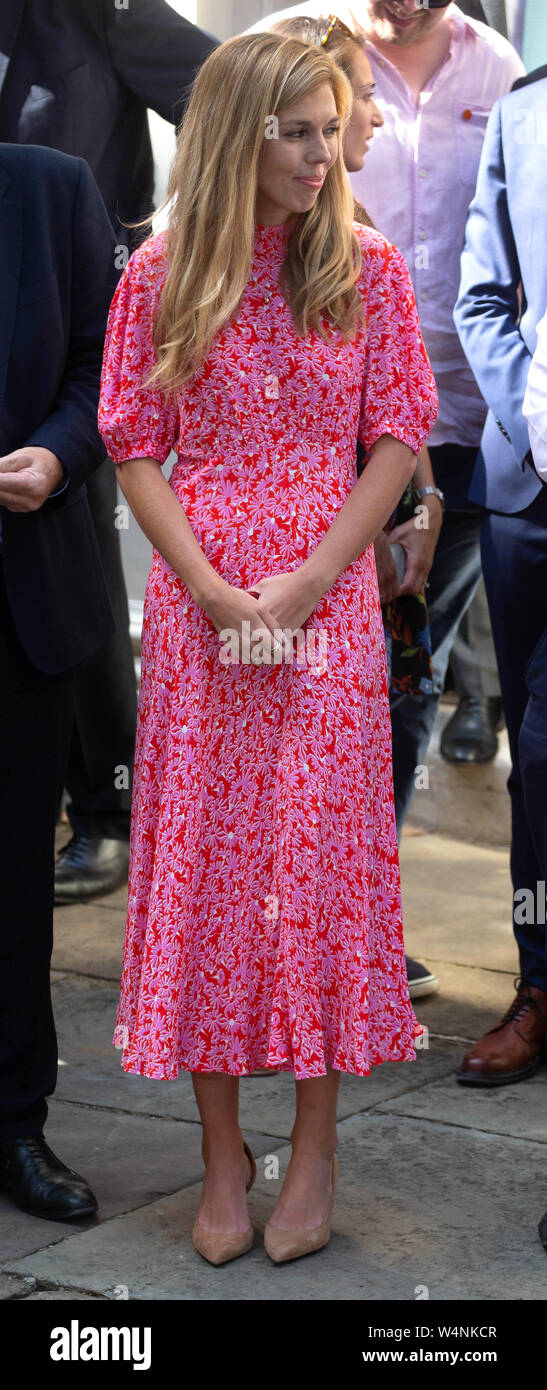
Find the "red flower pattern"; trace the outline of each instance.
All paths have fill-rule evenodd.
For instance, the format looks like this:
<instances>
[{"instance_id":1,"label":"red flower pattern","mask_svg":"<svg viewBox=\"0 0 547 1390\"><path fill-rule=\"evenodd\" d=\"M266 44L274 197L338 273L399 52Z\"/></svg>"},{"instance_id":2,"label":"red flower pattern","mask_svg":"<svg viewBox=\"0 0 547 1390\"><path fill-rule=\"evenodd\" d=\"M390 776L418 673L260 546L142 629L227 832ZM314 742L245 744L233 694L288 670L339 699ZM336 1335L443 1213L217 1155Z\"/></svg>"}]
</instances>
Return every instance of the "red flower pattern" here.
<instances>
[{"instance_id":1,"label":"red flower pattern","mask_svg":"<svg viewBox=\"0 0 547 1390\"><path fill-rule=\"evenodd\" d=\"M182 1070L244 1074L263 1066L293 1072L296 1079L324 1075L327 1066L364 1076L385 1060L415 1060L415 1039L422 1031L410 1005L404 957L398 856L393 806L390 723L384 639L373 550L370 546L332 585L305 624L327 632L327 661L266 666L222 664L216 630L175 572L155 550L146 590L132 812L128 909L121 990L114 1037L125 1071L170 1080ZM299 337L277 282L285 251L286 228L256 226L252 271L237 313L215 338L206 359L172 406L142 382L154 359L152 327L167 268L165 233L151 237L131 256L110 306L98 425L113 460L178 457L169 480L209 561L228 583L247 588L266 574L292 571L316 548L356 481L356 437L367 450L386 432L419 451L437 415L436 388L420 334L411 284L402 256L378 233L354 223L364 253L359 283L367 320L349 344L335 329L326 343L315 330Z\"/></svg>"}]
</instances>

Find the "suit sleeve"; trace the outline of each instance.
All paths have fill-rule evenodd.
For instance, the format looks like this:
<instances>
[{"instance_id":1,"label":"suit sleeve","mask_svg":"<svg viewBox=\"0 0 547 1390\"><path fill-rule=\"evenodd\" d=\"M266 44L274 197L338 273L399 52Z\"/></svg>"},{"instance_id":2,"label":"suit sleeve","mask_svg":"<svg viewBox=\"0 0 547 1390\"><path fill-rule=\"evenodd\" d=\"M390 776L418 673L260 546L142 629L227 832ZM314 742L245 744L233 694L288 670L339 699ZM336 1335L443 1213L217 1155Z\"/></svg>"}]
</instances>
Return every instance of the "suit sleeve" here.
<instances>
[{"instance_id":1,"label":"suit sleeve","mask_svg":"<svg viewBox=\"0 0 547 1390\"><path fill-rule=\"evenodd\" d=\"M488 122L479 169L476 193L469 210L461 263L461 283L454 318L463 349L485 400L502 432L510 441L523 468L530 446L522 408L531 357L517 326L519 315L518 289L521 281L520 267L508 209L501 122L502 108L499 100L493 108Z\"/></svg>"},{"instance_id":2,"label":"suit sleeve","mask_svg":"<svg viewBox=\"0 0 547 1390\"><path fill-rule=\"evenodd\" d=\"M109 0L103 0L104 23L112 64L120 81L147 106L171 123L178 123L182 116L191 85L199 68L219 42L215 37L184 19L164 0L131 0L127 8L119 9Z\"/></svg>"},{"instance_id":3,"label":"suit sleeve","mask_svg":"<svg viewBox=\"0 0 547 1390\"><path fill-rule=\"evenodd\" d=\"M109 306L117 275L114 265L115 239L109 218L94 178L85 161L81 158L73 209L72 226L67 228L67 237L71 238L67 252L71 257L71 283L69 336L64 369L53 407L48 416L24 443L48 448L58 456L68 475L68 484L46 502L45 506L62 505L105 458L105 450L97 427L97 412L103 344Z\"/></svg>"},{"instance_id":4,"label":"suit sleeve","mask_svg":"<svg viewBox=\"0 0 547 1390\"><path fill-rule=\"evenodd\" d=\"M143 458L152 458L163 464L177 441L179 429L179 414L177 400L146 384L156 360L153 339L154 324L167 267L163 249L165 237L148 238L132 255L118 284L110 309L104 352L98 422L104 442L114 463Z\"/></svg>"},{"instance_id":5,"label":"suit sleeve","mask_svg":"<svg viewBox=\"0 0 547 1390\"><path fill-rule=\"evenodd\" d=\"M538 324L536 349L531 363L523 405L523 413L528 425L528 431L535 470L542 480L547 483L547 312Z\"/></svg>"}]
</instances>

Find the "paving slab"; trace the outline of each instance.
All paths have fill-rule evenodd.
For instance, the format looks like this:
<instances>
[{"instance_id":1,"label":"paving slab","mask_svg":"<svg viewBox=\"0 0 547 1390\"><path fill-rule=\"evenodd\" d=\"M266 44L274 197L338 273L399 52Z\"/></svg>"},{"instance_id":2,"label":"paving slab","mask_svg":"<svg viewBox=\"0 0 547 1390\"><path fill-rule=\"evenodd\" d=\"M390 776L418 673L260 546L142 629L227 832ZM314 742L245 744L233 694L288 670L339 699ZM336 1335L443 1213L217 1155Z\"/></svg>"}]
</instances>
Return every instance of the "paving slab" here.
<instances>
[{"instance_id":1,"label":"paving slab","mask_svg":"<svg viewBox=\"0 0 547 1390\"><path fill-rule=\"evenodd\" d=\"M544 1299L547 1260L537 1235L537 1223L545 1207L544 1147L530 1141L503 1137L378 1112L344 1121L340 1127L340 1179L330 1245L314 1255L275 1267L263 1249L261 1232L276 1199L290 1153L288 1145L280 1153L280 1175L276 1182L261 1174L249 1197L250 1216L257 1232L254 1247L246 1256L216 1270L191 1247L191 1230L199 1199L199 1186L185 1189L9 1264L11 1272L112 1297L114 1289L126 1285L129 1299L198 1300L414 1300L425 1284L431 1301Z\"/></svg>"},{"instance_id":2,"label":"paving slab","mask_svg":"<svg viewBox=\"0 0 547 1390\"><path fill-rule=\"evenodd\" d=\"M36 1282L31 1276L23 1277L4 1273L0 1270L0 1300L5 1300L26 1299L36 1287Z\"/></svg>"},{"instance_id":3,"label":"paving slab","mask_svg":"<svg viewBox=\"0 0 547 1390\"><path fill-rule=\"evenodd\" d=\"M183 1073L174 1081L160 1081L127 1074L121 1069L119 1052L111 1043L118 990L99 980L64 975L55 979L53 994L61 1062L56 1093L56 1099L128 1111L135 1115L155 1115L198 1124L199 1118L190 1073ZM429 1050L419 1051L415 1061L404 1063L388 1063L374 1069L370 1077L343 1075L340 1084L338 1114L343 1117L426 1083L435 1077L450 1074L458 1062L459 1048L432 1042ZM294 1084L292 1075L286 1072L257 1077L243 1077L240 1082L240 1119L243 1128L286 1138L290 1135L294 1120Z\"/></svg>"},{"instance_id":4,"label":"paving slab","mask_svg":"<svg viewBox=\"0 0 547 1390\"><path fill-rule=\"evenodd\" d=\"M426 1087L380 1104L379 1109L384 1113L396 1113L417 1118L428 1118L435 1121L519 1138L523 1136L538 1143L547 1144L547 1065L542 1065L536 1073L525 1081L511 1085L479 1088L461 1085L452 1077L434 1081ZM547 1154L545 1160L545 1197L547 1206Z\"/></svg>"},{"instance_id":5,"label":"paving slab","mask_svg":"<svg viewBox=\"0 0 547 1390\"><path fill-rule=\"evenodd\" d=\"M484 970L456 965L440 960L427 953L427 964L437 974L440 983L438 994L414 1001L415 1012L420 1022L427 1026L431 1035L431 1047L435 1042L435 1033L445 1038L462 1039L462 1053L467 1050L467 1044L477 1039L496 1024L514 998L513 982L518 970L507 972Z\"/></svg>"},{"instance_id":6,"label":"paving slab","mask_svg":"<svg viewBox=\"0 0 547 1390\"><path fill-rule=\"evenodd\" d=\"M516 971L517 955L512 927L512 893L508 851L481 846L474 849L470 859L469 844L440 835L424 833L416 836L403 835L400 854L405 942L408 953L419 959L442 961L494 970Z\"/></svg>"},{"instance_id":7,"label":"paving slab","mask_svg":"<svg viewBox=\"0 0 547 1390\"><path fill-rule=\"evenodd\" d=\"M1 1257L3 1265L13 1258L66 1238L68 1232L84 1230L89 1240L92 1227L101 1222L108 1223L120 1213L149 1204L164 1195L201 1181L203 1166L201 1154L201 1128L199 1124L131 1115L121 1111L68 1103L56 1097L50 1101L46 1137L51 1149L67 1164L86 1178L99 1201L99 1217L77 1222L53 1222L22 1212L5 1194L0 1193ZM271 1150L273 1140L252 1130L247 1140L257 1155ZM83 1279L79 1286L88 1288Z\"/></svg>"},{"instance_id":8,"label":"paving slab","mask_svg":"<svg viewBox=\"0 0 547 1390\"><path fill-rule=\"evenodd\" d=\"M52 970L71 972L118 982L121 974L125 925L125 915L120 909L91 902L57 907L54 914L54 946L52 958Z\"/></svg>"},{"instance_id":9,"label":"paving slab","mask_svg":"<svg viewBox=\"0 0 547 1390\"><path fill-rule=\"evenodd\" d=\"M508 847L510 842L510 803L506 785L510 770L510 759L506 730L499 735L499 750L495 760L489 764L461 766L446 763L440 753L440 738L445 725L454 712L454 705L442 702L426 758L430 785L415 791L409 815L409 823L477 845Z\"/></svg>"}]
</instances>

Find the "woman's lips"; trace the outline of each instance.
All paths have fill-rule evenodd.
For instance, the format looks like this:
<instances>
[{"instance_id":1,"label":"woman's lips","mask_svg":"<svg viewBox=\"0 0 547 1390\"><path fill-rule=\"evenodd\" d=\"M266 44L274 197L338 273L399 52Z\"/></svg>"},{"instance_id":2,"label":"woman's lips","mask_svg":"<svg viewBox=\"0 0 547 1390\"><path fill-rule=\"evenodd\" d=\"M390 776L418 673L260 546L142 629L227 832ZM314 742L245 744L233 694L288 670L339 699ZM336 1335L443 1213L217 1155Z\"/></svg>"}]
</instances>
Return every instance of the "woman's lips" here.
<instances>
[{"instance_id":1,"label":"woman's lips","mask_svg":"<svg viewBox=\"0 0 547 1390\"><path fill-rule=\"evenodd\" d=\"M307 178L302 176L296 176L298 181L302 182L309 186L316 187L321 187L324 180L322 179Z\"/></svg>"}]
</instances>

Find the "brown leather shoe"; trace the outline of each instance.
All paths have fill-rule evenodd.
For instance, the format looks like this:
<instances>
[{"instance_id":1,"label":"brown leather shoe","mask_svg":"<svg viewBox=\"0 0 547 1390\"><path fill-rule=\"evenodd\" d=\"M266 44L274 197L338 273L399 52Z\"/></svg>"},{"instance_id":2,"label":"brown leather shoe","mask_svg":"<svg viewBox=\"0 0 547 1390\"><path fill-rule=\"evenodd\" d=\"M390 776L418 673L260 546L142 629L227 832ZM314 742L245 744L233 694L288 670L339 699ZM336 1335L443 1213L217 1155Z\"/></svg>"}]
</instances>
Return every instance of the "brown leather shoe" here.
<instances>
[{"instance_id":1,"label":"brown leather shoe","mask_svg":"<svg viewBox=\"0 0 547 1390\"><path fill-rule=\"evenodd\" d=\"M507 1084L522 1080L533 1074L546 1056L547 1004L547 993L521 979L516 979L514 983L517 992L514 1000L499 1024L485 1034L464 1057L456 1078L462 1084L490 1086Z\"/></svg>"}]
</instances>

